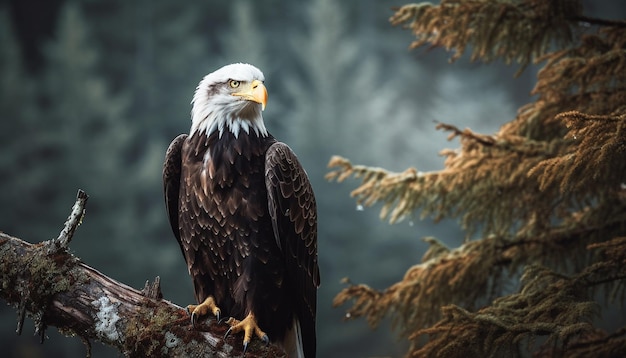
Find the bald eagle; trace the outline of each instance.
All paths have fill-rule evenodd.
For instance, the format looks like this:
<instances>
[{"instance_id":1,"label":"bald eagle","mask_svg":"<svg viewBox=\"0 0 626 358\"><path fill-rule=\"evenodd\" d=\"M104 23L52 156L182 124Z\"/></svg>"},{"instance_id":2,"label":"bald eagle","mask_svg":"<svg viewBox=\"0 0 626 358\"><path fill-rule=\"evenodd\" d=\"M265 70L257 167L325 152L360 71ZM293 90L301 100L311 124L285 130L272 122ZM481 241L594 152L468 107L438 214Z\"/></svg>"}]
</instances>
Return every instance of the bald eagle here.
<instances>
[{"instance_id":1,"label":"bald eagle","mask_svg":"<svg viewBox=\"0 0 626 358\"><path fill-rule=\"evenodd\" d=\"M265 127L262 116L267 100L267 93L262 72L252 65L238 63L225 66L205 76L197 86L192 102L190 133L178 135L167 149L163 172L165 199L170 224L186 261L198 304L187 306L193 326L201 316L211 315L228 317L229 333L244 332L243 345L245 350L254 335L267 343L271 340L282 346L290 357L314 357L316 350L316 294L320 281L317 253L317 215L314 194L307 175L292 150L285 144L276 140Z\"/></svg>"}]
</instances>

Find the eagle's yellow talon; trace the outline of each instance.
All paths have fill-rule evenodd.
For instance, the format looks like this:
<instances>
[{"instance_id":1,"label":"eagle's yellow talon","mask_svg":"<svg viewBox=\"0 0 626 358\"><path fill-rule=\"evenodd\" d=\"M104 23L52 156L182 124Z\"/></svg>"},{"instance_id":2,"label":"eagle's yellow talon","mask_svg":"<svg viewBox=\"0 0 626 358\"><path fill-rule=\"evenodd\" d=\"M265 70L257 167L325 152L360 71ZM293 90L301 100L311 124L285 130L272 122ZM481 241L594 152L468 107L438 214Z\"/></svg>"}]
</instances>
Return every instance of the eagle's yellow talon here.
<instances>
[{"instance_id":1,"label":"eagle's yellow talon","mask_svg":"<svg viewBox=\"0 0 626 358\"><path fill-rule=\"evenodd\" d=\"M265 332L261 330L252 312L246 318L240 321L232 317L225 322L231 326L226 333L225 337L232 333L244 332L243 346L245 351L252 338L253 333L266 344L270 343L269 342L269 338Z\"/></svg>"},{"instance_id":2,"label":"eagle's yellow talon","mask_svg":"<svg viewBox=\"0 0 626 358\"><path fill-rule=\"evenodd\" d=\"M203 302L198 305L188 305L186 309L191 316L191 322L193 326L195 326L199 318L208 315L210 311L217 319L219 322L221 311L217 306L213 297L209 295Z\"/></svg>"}]
</instances>

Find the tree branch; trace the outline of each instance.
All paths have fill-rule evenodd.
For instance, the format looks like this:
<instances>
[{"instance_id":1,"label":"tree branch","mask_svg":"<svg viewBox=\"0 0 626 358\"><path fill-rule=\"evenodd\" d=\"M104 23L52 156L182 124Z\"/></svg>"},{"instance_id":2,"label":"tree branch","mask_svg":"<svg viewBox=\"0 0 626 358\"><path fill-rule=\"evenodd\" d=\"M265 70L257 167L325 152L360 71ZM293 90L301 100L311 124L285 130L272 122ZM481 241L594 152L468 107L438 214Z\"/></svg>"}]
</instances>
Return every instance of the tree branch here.
<instances>
[{"instance_id":1,"label":"tree branch","mask_svg":"<svg viewBox=\"0 0 626 358\"><path fill-rule=\"evenodd\" d=\"M189 316L184 309L162 298L158 277L152 285L147 284L143 291L139 291L106 276L85 264L67 251L67 245L83 217L87 195L80 190L75 205L58 238L36 244L32 244L0 232L0 297L18 309L17 334L21 333L24 317L28 314L35 322L36 332L44 341L46 325L56 326L65 336L78 335L86 345L88 358L90 354L90 340L96 340L115 347L127 357L190 356L217 357L227 357L243 355L240 336L222 338L228 328L212 320L202 322L195 328L191 328ZM266 347L258 341L253 341L246 354L247 357L284 357L282 350L272 345Z\"/></svg>"},{"instance_id":2,"label":"tree branch","mask_svg":"<svg viewBox=\"0 0 626 358\"><path fill-rule=\"evenodd\" d=\"M622 20L611 20L599 18L595 18L581 15L582 16L576 16L571 19L578 22L583 22L587 23L592 25L623 28L626 27L626 21Z\"/></svg>"}]
</instances>

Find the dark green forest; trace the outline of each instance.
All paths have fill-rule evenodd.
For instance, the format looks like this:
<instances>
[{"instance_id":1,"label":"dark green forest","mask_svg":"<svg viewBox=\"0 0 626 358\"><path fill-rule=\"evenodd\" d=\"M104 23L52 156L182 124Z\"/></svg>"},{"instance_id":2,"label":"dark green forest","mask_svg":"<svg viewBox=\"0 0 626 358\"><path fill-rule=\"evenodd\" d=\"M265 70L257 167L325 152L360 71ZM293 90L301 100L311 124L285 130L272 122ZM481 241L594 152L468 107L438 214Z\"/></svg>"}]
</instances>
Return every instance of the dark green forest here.
<instances>
[{"instance_id":1,"label":"dark green forest","mask_svg":"<svg viewBox=\"0 0 626 358\"><path fill-rule=\"evenodd\" d=\"M438 237L454 248L467 238L455 221L413 218L394 225L379 220L379 209L360 206L349 195L357 180L339 184L324 179L330 157L341 154L356 163L399 171L415 165L424 171L441 170L445 158L438 152L456 144L447 142L447 134L436 130L435 120L489 134L514 117L518 108L530 101L537 69L532 65L514 79L517 69L500 62L486 64L471 62L466 55L449 65L450 54L442 50L409 50L412 34L388 23L394 8L405 2L372 0L351 1L313 0L222 1L16 0L0 2L0 206L0 230L33 243L56 237L80 187L90 195L86 216L70 246L76 256L105 274L138 289L148 280L160 275L164 297L182 306L193 302L193 290L180 249L169 228L163 200L161 170L166 147L177 134L190 131L190 100L200 78L227 63L247 62L263 69L270 98L263 118L272 135L292 146L308 173L316 193L319 213L319 256L322 281L318 296L318 356L325 357L403 356L409 343L397 338L387 322L372 331L363 321L345 321L345 308L332 308L333 298L343 289L342 277L383 289L398 280L429 248L423 237ZM79 339L63 337L51 327L44 345L30 335L32 323L28 322L21 337L15 336L16 311L0 304L0 345L9 357L83 357L86 351ZM583 1L586 15L611 18L626 12L626 6L617 1ZM115 356L114 350L94 343L93 357Z\"/></svg>"}]
</instances>

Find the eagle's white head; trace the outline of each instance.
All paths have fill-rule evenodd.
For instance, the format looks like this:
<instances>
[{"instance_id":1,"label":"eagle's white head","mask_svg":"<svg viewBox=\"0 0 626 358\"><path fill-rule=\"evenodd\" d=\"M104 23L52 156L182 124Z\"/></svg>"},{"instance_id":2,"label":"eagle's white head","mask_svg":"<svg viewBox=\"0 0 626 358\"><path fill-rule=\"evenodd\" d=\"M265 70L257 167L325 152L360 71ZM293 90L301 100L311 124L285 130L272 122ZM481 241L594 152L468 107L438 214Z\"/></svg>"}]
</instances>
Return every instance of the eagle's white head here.
<instances>
[{"instance_id":1,"label":"eagle's white head","mask_svg":"<svg viewBox=\"0 0 626 358\"><path fill-rule=\"evenodd\" d=\"M192 122L190 136L197 132L210 134L218 130L220 138L225 130L232 132L236 138L243 131L249 134L251 129L259 136L267 136L268 132L263 122L262 113L267 101L267 91L263 83L265 75L257 68L249 64L238 63L225 66L205 76L200 82L196 89L192 102L192 108L191 112Z\"/></svg>"}]
</instances>

